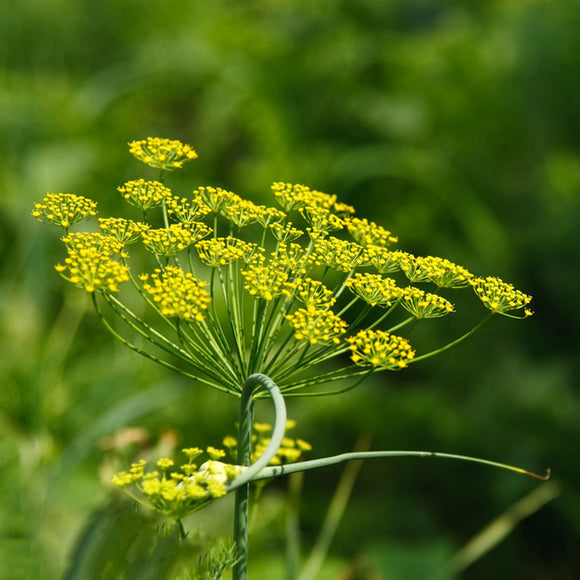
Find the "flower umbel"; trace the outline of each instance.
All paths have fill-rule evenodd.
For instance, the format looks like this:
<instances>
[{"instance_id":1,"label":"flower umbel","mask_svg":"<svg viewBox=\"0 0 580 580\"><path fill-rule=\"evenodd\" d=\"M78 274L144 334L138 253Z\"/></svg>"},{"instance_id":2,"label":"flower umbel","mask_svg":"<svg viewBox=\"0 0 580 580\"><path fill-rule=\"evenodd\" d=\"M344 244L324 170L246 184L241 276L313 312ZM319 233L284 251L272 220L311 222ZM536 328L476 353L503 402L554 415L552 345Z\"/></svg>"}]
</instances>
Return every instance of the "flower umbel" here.
<instances>
[{"instance_id":1,"label":"flower umbel","mask_svg":"<svg viewBox=\"0 0 580 580\"><path fill-rule=\"evenodd\" d=\"M164 170L174 170L182 167L184 162L198 158L197 154L190 145L185 144L178 140L148 137L146 140L133 141L129 143L129 150L131 154L144 163L152 167Z\"/></svg>"},{"instance_id":2,"label":"flower umbel","mask_svg":"<svg viewBox=\"0 0 580 580\"><path fill-rule=\"evenodd\" d=\"M476 293L486 308L493 312L514 317L509 312L524 308L524 318L533 314L529 309L525 308L531 301L531 296L527 295L520 291L515 289L513 285L505 282L498 278L489 276L484 278L479 277L472 280L470 282Z\"/></svg>"},{"instance_id":3,"label":"flower umbel","mask_svg":"<svg viewBox=\"0 0 580 580\"><path fill-rule=\"evenodd\" d=\"M113 476L112 482L119 487L125 489L142 502L149 505L158 512L176 521L180 520L203 507L210 501L224 496L227 492L227 483L241 473L243 468L214 459L217 450L211 447L206 450L210 458L198 467L192 460L205 452L198 448L183 449L188 461L173 471L174 461L168 458L162 458L157 461L155 470L146 473L147 462L143 460L132 464L130 468Z\"/></svg>"},{"instance_id":4,"label":"flower umbel","mask_svg":"<svg viewBox=\"0 0 580 580\"><path fill-rule=\"evenodd\" d=\"M118 188L126 201L144 212L140 222L120 217L105 217L98 220L101 233L69 232L70 228L96 214L96 202L71 194L48 194L32 211L38 220L64 227L67 234L63 239L69 254L56 270L67 280L91 293L98 315L118 339L137 352L216 389L238 395L248 375L265 372L287 394L334 382L349 382L338 391L355 385L370 372L399 370L461 342L479 326L477 322L462 336L415 357L417 347L398 335L407 325L430 324L456 311L449 294L471 285L484 305L490 312L518 318L512 313L524 309L523 318L531 313L527 308L531 298L495 277L478 277L446 258L415 255L389 247L399 240L390 230L364 217L355 217L353 207L338 201L337 197L300 184L277 182L270 187L279 208L259 205L221 187L199 186L188 197L176 196L160 181L133 179ZM170 139L150 138L130 143L131 154L157 169L170 170L197 156L191 147ZM344 366L344 354L350 351L353 364ZM143 341L145 346L121 333L122 329ZM146 310L133 310L140 300ZM160 485L150 476L148 486ZM118 317L114 325L108 317Z\"/></svg>"},{"instance_id":5,"label":"flower umbel","mask_svg":"<svg viewBox=\"0 0 580 580\"><path fill-rule=\"evenodd\" d=\"M89 219L97 214L97 205L94 201L82 196L68 193L47 193L43 200L34 204L34 208L31 214L38 220L47 224L60 226L67 229L76 224Z\"/></svg>"}]
</instances>

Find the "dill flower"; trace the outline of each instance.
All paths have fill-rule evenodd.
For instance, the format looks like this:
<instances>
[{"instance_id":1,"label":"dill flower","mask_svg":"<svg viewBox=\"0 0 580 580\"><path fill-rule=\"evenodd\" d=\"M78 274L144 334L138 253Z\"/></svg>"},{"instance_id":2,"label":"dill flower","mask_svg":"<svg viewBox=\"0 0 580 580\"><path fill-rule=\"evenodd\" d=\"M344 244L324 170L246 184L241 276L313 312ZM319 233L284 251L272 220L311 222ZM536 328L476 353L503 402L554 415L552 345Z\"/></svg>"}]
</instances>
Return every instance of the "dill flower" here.
<instances>
[{"instance_id":1,"label":"dill flower","mask_svg":"<svg viewBox=\"0 0 580 580\"><path fill-rule=\"evenodd\" d=\"M257 205L250 201L239 198L236 200L229 203L225 203L220 210L220 214L239 228L245 227L259 220L257 219L267 217L263 207Z\"/></svg>"},{"instance_id":2,"label":"dill flower","mask_svg":"<svg viewBox=\"0 0 580 580\"><path fill-rule=\"evenodd\" d=\"M355 241L364 246L374 245L382 247L398 242L398 238L389 231L380 226L375 223L364 218L362 219L349 217L344 221L349 232Z\"/></svg>"},{"instance_id":3,"label":"dill flower","mask_svg":"<svg viewBox=\"0 0 580 580\"><path fill-rule=\"evenodd\" d=\"M418 257L410 257L400 262L402 270L410 281L414 283L421 282L431 282L440 287L457 288L461 288L469 285L469 281L473 276L468 270L446 259L432 256Z\"/></svg>"},{"instance_id":4,"label":"dill flower","mask_svg":"<svg viewBox=\"0 0 580 580\"><path fill-rule=\"evenodd\" d=\"M391 278L384 278L379 275L357 272L345 282L345 286L349 288L353 293L372 306L390 307L397 302L401 295L402 290L396 286L395 280Z\"/></svg>"},{"instance_id":5,"label":"dill flower","mask_svg":"<svg viewBox=\"0 0 580 580\"><path fill-rule=\"evenodd\" d=\"M345 333L347 329L347 323L330 310L324 310L311 306L304 308L300 308L290 315L286 315L286 318L295 330L294 336L296 340L306 340L312 345L320 343L329 343L339 344L341 335Z\"/></svg>"},{"instance_id":6,"label":"dill flower","mask_svg":"<svg viewBox=\"0 0 580 580\"><path fill-rule=\"evenodd\" d=\"M142 179L128 181L123 185L118 187L117 189L128 203L141 209L144 211L162 206L165 202L170 200L172 196L171 190L158 181L149 181Z\"/></svg>"},{"instance_id":7,"label":"dill flower","mask_svg":"<svg viewBox=\"0 0 580 580\"><path fill-rule=\"evenodd\" d=\"M349 272L358 266L369 264L369 258L364 247L356 243L339 239L333 236L324 237L318 234L310 235L314 241L314 248L309 257L310 263L320 266L327 266L336 270L344 272Z\"/></svg>"},{"instance_id":8,"label":"dill flower","mask_svg":"<svg viewBox=\"0 0 580 580\"><path fill-rule=\"evenodd\" d=\"M279 182L274 182L271 187L273 194L284 211L299 210L306 207L313 208L323 208L328 210L334 207L337 197L334 195L330 195L319 191L313 190L306 186L298 184L294 184ZM341 210L345 207L341 205Z\"/></svg>"},{"instance_id":9,"label":"dill flower","mask_svg":"<svg viewBox=\"0 0 580 580\"><path fill-rule=\"evenodd\" d=\"M272 253L272 263L285 271L296 275L306 273L307 252L300 244L294 243L287 244L282 242L278 244L277 251Z\"/></svg>"},{"instance_id":10,"label":"dill flower","mask_svg":"<svg viewBox=\"0 0 580 580\"><path fill-rule=\"evenodd\" d=\"M448 301L442 297L431 293L427 293L417 288L411 286L402 289L399 303L417 319L438 318L454 312L454 306Z\"/></svg>"},{"instance_id":11,"label":"dill flower","mask_svg":"<svg viewBox=\"0 0 580 580\"><path fill-rule=\"evenodd\" d=\"M299 210L305 221L311 225L313 230L319 232L328 232L342 229L344 226L344 220L332 213L327 209L323 207L311 206L307 206Z\"/></svg>"},{"instance_id":12,"label":"dill flower","mask_svg":"<svg viewBox=\"0 0 580 580\"><path fill-rule=\"evenodd\" d=\"M181 198L173 197L167 201L167 213L183 224L189 224L200 220L212 211L212 210L199 199L195 200L190 200L186 198Z\"/></svg>"},{"instance_id":13,"label":"dill flower","mask_svg":"<svg viewBox=\"0 0 580 580\"><path fill-rule=\"evenodd\" d=\"M442 288L462 288L471 285L488 310L516 318L532 314L526 308L531 298L496 278L474 277L467 269L439 256L417 256L389 247L398 240L389 230L368 219L354 216L354 208L337 201L337 197L300 184L277 182L270 187L276 207L257 204L223 188L200 185L187 197L174 196L169 188L158 181L136 179L117 188L128 202L144 211L142 223L116 217L99 219L100 233L71 233L62 238L69 255L55 268L65 279L93 294L97 313L109 329L115 328L107 318L115 316L147 344L123 338L124 343L137 352L216 389L239 395L245 380L253 373L266 373L287 393L334 381L357 380L367 373L360 366L375 370L404 368L412 357L409 345L382 328L402 328L418 320L443 317L455 310L447 299L401 283L432 283ZM97 213L95 202L70 194L49 194L33 208L33 216L42 221L68 227ZM174 140L150 139L131 143L131 153L148 164L169 170L196 156L194 150ZM162 316L144 319L132 307L135 298L142 298ZM349 348L354 365L322 371L322 365L339 359ZM144 257L156 265L138 268L154 272L130 277L129 264ZM461 337L417 358L427 358L470 336L472 329ZM143 486L151 490L162 485L157 476L143 476ZM113 299L110 295L126 280L135 282ZM131 260L125 247L141 239L143 245L135 245ZM153 222L145 210L161 209ZM96 300L103 300L109 307L101 310ZM166 484L165 495L178 493L176 486L172 492ZM509 314L523 308L523 316Z\"/></svg>"},{"instance_id":14,"label":"dill flower","mask_svg":"<svg viewBox=\"0 0 580 580\"><path fill-rule=\"evenodd\" d=\"M66 244L68 252L75 252L82 255L91 250L98 254L108 259L118 253L123 257L127 257L123 251L124 243L112 235L104 234L97 232L75 232L68 234L60 239Z\"/></svg>"},{"instance_id":15,"label":"dill flower","mask_svg":"<svg viewBox=\"0 0 580 580\"><path fill-rule=\"evenodd\" d=\"M98 291L103 292L118 292L118 285L129 280L129 267L113 260L105 253L100 252L94 247L89 247L83 250L69 250L68 255L63 264L56 264L55 269L64 279L90 293Z\"/></svg>"},{"instance_id":16,"label":"dill flower","mask_svg":"<svg viewBox=\"0 0 580 580\"><path fill-rule=\"evenodd\" d=\"M123 245L127 245L138 242L141 237L141 234L150 228L149 224L146 224L142 222L136 222L122 218L99 218L99 228L108 235L116 239Z\"/></svg>"},{"instance_id":17,"label":"dill flower","mask_svg":"<svg viewBox=\"0 0 580 580\"><path fill-rule=\"evenodd\" d=\"M242 472L243 468L237 465L225 463L211 458L218 451L209 446L206 453L211 457L198 468L191 460L204 452L197 448L183 450L189 460L173 472L167 473L176 463L170 458L162 458L156 462L157 470L146 472L147 461L143 460L132 464L129 470L120 472L112 477L111 482L120 488L130 490L132 495L136 495L158 512L174 520L179 521L204 506L210 501L224 496L227 492L227 484Z\"/></svg>"},{"instance_id":18,"label":"dill flower","mask_svg":"<svg viewBox=\"0 0 580 580\"><path fill-rule=\"evenodd\" d=\"M275 238L280 242L286 243L290 241L295 240L301 237L305 232L293 226L292 222L287 222L286 224L276 223L270 224L269 227Z\"/></svg>"},{"instance_id":19,"label":"dill flower","mask_svg":"<svg viewBox=\"0 0 580 580\"><path fill-rule=\"evenodd\" d=\"M305 279L297 279L297 285L295 295L296 299L303 303L307 307L313 307L317 309L327 309L333 306L336 301L334 297L334 293L321 282L308 277L303 278Z\"/></svg>"},{"instance_id":20,"label":"dill flower","mask_svg":"<svg viewBox=\"0 0 580 580\"><path fill-rule=\"evenodd\" d=\"M200 260L205 264L211 267L217 267L226 265L234 261L248 257L255 249L256 245L231 236L224 238L213 238L206 240L202 240L195 245Z\"/></svg>"},{"instance_id":21,"label":"dill flower","mask_svg":"<svg viewBox=\"0 0 580 580\"><path fill-rule=\"evenodd\" d=\"M142 232L142 238L145 248L152 253L161 256L172 256L185 249L200 239L210 234L212 229L201 222L194 222L185 227L182 223L172 224L167 228L152 229Z\"/></svg>"},{"instance_id":22,"label":"dill flower","mask_svg":"<svg viewBox=\"0 0 580 580\"><path fill-rule=\"evenodd\" d=\"M524 308L524 313L522 318L528 317L532 314L531 310L525 308L531 301L531 296L527 295L520 291L515 289L513 285L505 282L498 278L489 276L484 278L478 277L469 281L484 306L493 312L518 318L519 317L507 314L512 311Z\"/></svg>"},{"instance_id":23,"label":"dill flower","mask_svg":"<svg viewBox=\"0 0 580 580\"><path fill-rule=\"evenodd\" d=\"M265 228L277 225L281 222L287 217L285 212L273 207L262 206L257 206L258 210L257 213L256 220L261 226Z\"/></svg>"},{"instance_id":24,"label":"dill flower","mask_svg":"<svg viewBox=\"0 0 580 580\"><path fill-rule=\"evenodd\" d=\"M283 295L290 296L293 289L293 284L289 282L289 274L275 265L248 264L247 269L240 271L245 281L244 288L252 295L268 301Z\"/></svg>"},{"instance_id":25,"label":"dill flower","mask_svg":"<svg viewBox=\"0 0 580 580\"><path fill-rule=\"evenodd\" d=\"M129 150L131 154L144 163L152 167L164 170L172 170L181 168L184 162L198 158L197 154L190 145L185 144L178 140L148 137L146 140L131 141L129 144Z\"/></svg>"},{"instance_id":26,"label":"dill flower","mask_svg":"<svg viewBox=\"0 0 580 580\"><path fill-rule=\"evenodd\" d=\"M206 283L198 280L190 273L186 272L175 266L167 266L164 272L157 268L150 276L146 274L141 275L141 279L145 282L143 288L153 299L163 316L181 318L185 320L195 320L199 322L204 319L203 311L206 311L211 300L210 294L204 289ZM147 282L150 278L151 283Z\"/></svg>"},{"instance_id":27,"label":"dill flower","mask_svg":"<svg viewBox=\"0 0 580 580\"><path fill-rule=\"evenodd\" d=\"M82 196L68 193L47 193L43 200L34 204L32 215L41 222L62 227L66 229L76 224L89 219L97 214L97 204L92 200Z\"/></svg>"},{"instance_id":28,"label":"dill flower","mask_svg":"<svg viewBox=\"0 0 580 580\"><path fill-rule=\"evenodd\" d=\"M356 365L363 366L369 366L377 370L396 370L405 368L414 357L415 353L406 339L381 330L362 330L355 335L346 339L350 346L351 352L351 358Z\"/></svg>"},{"instance_id":29,"label":"dill flower","mask_svg":"<svg viewBox=\"0 0 580 580\"><path fill-rule=\"evenodd\" d=\"M236 203L242 199L236 194L218 187L202 186L193 191L194 199L196 203L205 205L210 211L218 213L228 204Z\"/></svg>"},{"instance_id":30,"label":"dill flower","mask_svg":"<svg viewBox=\"0 0 580 580\"><path fill-rule=\"evenodd\" d=\"M410 254L406 252L398 250L391 251L384 247L373 245L368 245L365 249L369 260L373 267L381 274L393 273L401 270L401 264L413 260L414 257Z\"/></svg>"}]
</instances>

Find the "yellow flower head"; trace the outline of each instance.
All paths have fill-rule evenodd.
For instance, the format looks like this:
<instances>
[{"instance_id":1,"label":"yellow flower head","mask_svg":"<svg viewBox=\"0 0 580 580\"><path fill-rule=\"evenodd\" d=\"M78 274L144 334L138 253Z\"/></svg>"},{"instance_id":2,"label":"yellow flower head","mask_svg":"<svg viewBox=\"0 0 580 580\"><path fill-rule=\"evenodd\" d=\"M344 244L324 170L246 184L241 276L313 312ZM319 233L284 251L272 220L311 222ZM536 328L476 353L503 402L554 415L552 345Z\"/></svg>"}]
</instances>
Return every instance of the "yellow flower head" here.
<instances>
[{"instance_id":1,"label":"yellow flower head","mask_svg":"<svg viewBox=\"0 0 580 580\"><path fill-rule=\"evenodd\" d=\"M438 318L454 312L454 306L448 301L441 296L429 293L414 287L405 287L401 292L399 303L417 319Z\"/></svg>"},{"instance_id":2,"label":"yellow flower head","mask_svg":"<svg viewBox=\"0 0 580 580\"><path fill-rule=\"evenodd\" d=\"M190 200L186 198L180 198L174 197L169 199L167 205L167 213L180 222L186 225L200 220L210 213L211 209L200 200Z\"/></svg>"},{"instance_id":3,"label":"yellow flower head","mask_svg":"<svg viewBox=\"0 0 580 580\"><path fill-rule=\"evenodd\" d=\"M160 312L163 316L180 318L186 320L202 321L204 318L203 314L211 300L210 294L204 288L205 282L196 280L192 274L183 272L180 268L168 265L163 273L159 268L151 275L142 275L141 279L145 282L143 288L153 299L158 306ZM151 278L151 283L147 282Z\"/></svg>"},{"instance_id":4,"label":"yellow flower head","mask_svg":"<svg viewBox=\"0 0 580 580\"><path fill-rule=\"evenodd\" d=\"M210 500L224 496L228 491L227 484L243 471L240 466L225 463L211 458L216 455L222 456L225 452L220 453L211 447L207 449L210 458L198 468L191 463L191 451L196 456L204 452L197 448L184 450L189 461L171 473L167 473L175 464L171 458L161 458L156 463L158 470L145 473L146 463L145 459L133 464L128 471L123 471L113 476L112 483L122 488L133 487L130 491L132 496L139 495L141 500L149 504L158 512L177 521L205 506Z\"/></svg>"},{"instance_id":5,"label":"yellow flower head","mask_svg":"<svg viewBox=\"0 0 580 580\"><path fill-rule=\"evenodd\" d=\"M395 281L391 278L384 278L379 275L367 273L359 273L357 272L344 283L353 293L372 306L390 307L397 302L401 295L402 290L396 286Z\"/></svg>"},{"instance_id":6,"label":"yellow flower head","mask_svg":"<svg viewBox=\"0 0 580 580\"><path fill-rule=\"evenodd\" d=\"M186 226L183 224L171 224L168 228L152 229L143 232L142 235L143 244L148 251L159 256L172 256L185 249L197 241L211 233L212 229L200 222L194 222Z\"/></svg>"},{"instance_id":7,"label":"yellow flower head","mask_svg":"<svg viewBox=\"0 0 580 580\"><path fill-rule=\"evenodd\" d=\"M521 318L525 318L533 313L525 307L531 302L532 297L520 291L515 289L513 285L504 282L500 279L495 277L487 277L485 278L476 278L469 280L475 292L482 302L484 306L493 312L509 316L509 312L524 308L524 314ZM514 317L519 318L519 316Z\"/></svg>"},{"instance_id":8,"label":"yellow flower head","mask_svg":"<svg viewBox=\"0 0 580 580\"><path fill-rule=\"evenodd\" d=\"M414 257L410 256L406 259L400 261L401 268L409 280L414 283L423 282L431 282L440 287L459 288L467 286L470 280L473 276L468 270L455 264L447 259L432 256L420 257Z\"/></svg>"},{"instance_id":9,"label":"yellow flower head","mask_svg":"<svg viewBox=\"0 0 580 580\"><path fill-rule=\"evenodd\" d=\"M352 337L345 339L349 342L351 351L351 358L355 364L361 366L372 367L376 370L396 370L405 368L414 357L415 353L406 339L381 330L362 330Z\"/></svg>"},{"instance_id":10,"label":"yellow flower head","mask_svg":"<svg viewBox=\"0 0 580 580\"><path fill-rule=\"evenodd\" d=\"M370 260L365 248L356 243L339 239L333 236L324 237L312 231L311 236L314 242L314 248L309 258L310 263L320 266L327 266L336 270L344 272L349 272L358 266L362 266L368 264Z\"/></svg>"},{"instance_id":11,"label":"yellow flower head","mask_svg":"<svg viewBox=\"0 0 580 580\"><path fill-rule=\"evenodd\" d=\"M47 193L41 202L35 203L32 215L38 220L47 224L60 226L66 229L75 224L89 219L97 214L97 203L85 197L78 195L66 193Z\"/></svg>"},{"instance_id":12,"label":"yellow flower head","mask_svg":"<svg viewBox=\"0 0 580 580\"><path fill-rule=\"evenodd\" d=\"M60 238L65 244L69 252L76 252L82 255L91 250L93 250L104 257L111 257L118 253L125 257L122 252L124 243L112 235L107 235L96 232L95 233L83 232L74 232Z\"/></svg>"},{"instance_id":13,"label":"yellow flower head","mask_svg":"<svg viewBox=\"0 0 580 580\"><path fill-rule=\"evenodd\" d=\"M389 250L385 247L373 245L368 245L365 249L370 262L373 266L380 274L384 274L396 272L402 269L401 264L403 264L414 259L412 255L406 252L397 250L393 251Z\"/></svg>"},{"instance_id":14,"label":"yellow flower head","mask_svg":"<svg viewBox=\"0 0 580 580\"><path fill-rule=\"evenodd\" d=\"M258 263L256 264L248 264L247 269L240 271L245 281L244 288L253 296L269 301L282 295L289 296L293 293L294 284L290 282L288 273L281 269L276 264L272 264L264 266Z\"/></svg>"},{"instance_id":15,"label":"yellow flower head","mask_svg":"<svg viewBox=\"0 0 580 580\"><path fill-rule=\"evenodd\" d=\"M142 179L127 181L123 186L119 186L117 189L123 196L128 203L145 211L154 208L162 206L164 202L171 200L172 196L171 190L158 181L149 181Z\"/></svg>"},{"instance_id":16,"label":"yellow flower head","mask_svg":"<svg viewBox=\"0 0 580 580\"><path fill-rule=\"evenodd\" d=\"M297 300L304 304L307 308L312 307L323 310L332 307L336 300L333 295L333 292L329 289L321 282L308 277L297 280L297 284L295 296Z\"/></svg>"},{"instance_id":17,"label":"yellow flower head","mask_svg":"<svg viewBox=\"0 0 580 580\"><path fill-rule=\"evenodd\" d=\"M225 238L212 238L198 242L195 246L201 261L205 264L211 267L220 267L250 256L256 249L256 245L234 237L229 236Z\"/></svg>"},{"instance_id":18,"label":"yellow flower head","mask_svg":"<svg viewBox=\"0 0 580 580\"><path fill-rule=\"evenodd\" d=\"M112 259L105 253L99 252L95 247L89 247L83 250L69 250L65 263L54 266L58 273L66 280L90 293L98 291L108 293L118 291L118 285L129 280L129 268Z\"/></svg>"},{"instance_id":19,"label":"yellow flower head","mask_svg":"<svg viewBox=\"0 0 580 580\"><path fill-rule=\"evenodd\" d=\"M184 162L197 158L197 154L190 145L185 144L178 140L148 137L144 140L133 141L129 143L129 150L131 154L144 163L152 167L164 170L172 170L181 168Z\"/></svg>"},{"instance_id":20,"label":"yellow flower head","mask_svg":"<svg viewBox=\"0 0 580 580\"><path fill-rule=\"evenodd\" d=\"M323 343L330 343L339 344L341 335L345 334L347 327L347 323L330 310L323 310L312 307L301 308L297 310L291 315L287 315L286 318L295 330L294 336L296 340L306 340L312 345Z\"/></svg>"},{"instance_id":21,"label":"yellow flower head","mask_svg":"<svg viewBox=\"0 0 580 580\"><path fill-rule=\"evenodd\" d=\"M374 245L384 247L389 245L398 241L397 237L392 235L391 232L373 222L369 222L366 218L361 219L350 217L345 220L347 229L356 242L364 246Z\"/></svg>"},{"instance_id":22,"label":"yellow flower head","mask_svg":"<svg viewBox=\"0 0 580 580\"><path fill-rule=\"evenodd\" d=\"M113 237L118 240L121 244L126 245L136 243L141 238L141 234L149 229L150 225L140 222L136 222L122 218L99 218L99 228L109 236Z\"/></svg>"}]
</instances>

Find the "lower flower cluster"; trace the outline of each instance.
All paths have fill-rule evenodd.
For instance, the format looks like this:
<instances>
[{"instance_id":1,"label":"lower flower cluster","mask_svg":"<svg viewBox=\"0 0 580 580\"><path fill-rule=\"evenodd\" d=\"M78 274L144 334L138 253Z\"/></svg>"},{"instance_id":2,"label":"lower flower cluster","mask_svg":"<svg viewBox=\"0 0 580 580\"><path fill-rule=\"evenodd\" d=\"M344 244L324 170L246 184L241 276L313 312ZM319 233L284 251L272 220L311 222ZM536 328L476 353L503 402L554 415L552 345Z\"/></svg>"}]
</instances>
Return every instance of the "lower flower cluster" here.
<instances>
[{"instance_id":1,"label":"lower flower cluster","mask_svg":"<svg viewBox=\"0 0 580 580\"><path fill-rule=\"evenodd\" d=\"M198 467L193 461L205 452L199 448L182 449L189 461L176 468L172 459L162 458L156 462L157 470L146 472L147 461L141 460L132 464L129 470L120 472L112 478L112 483L126 490L140 501L149 505L158 512L177 521L201 508L209 501L226 495L227 491L226 485L243 471L242 467L220 461L225 452L209 447L206 451L209 458Z\"/></svg>"}]
</instances>

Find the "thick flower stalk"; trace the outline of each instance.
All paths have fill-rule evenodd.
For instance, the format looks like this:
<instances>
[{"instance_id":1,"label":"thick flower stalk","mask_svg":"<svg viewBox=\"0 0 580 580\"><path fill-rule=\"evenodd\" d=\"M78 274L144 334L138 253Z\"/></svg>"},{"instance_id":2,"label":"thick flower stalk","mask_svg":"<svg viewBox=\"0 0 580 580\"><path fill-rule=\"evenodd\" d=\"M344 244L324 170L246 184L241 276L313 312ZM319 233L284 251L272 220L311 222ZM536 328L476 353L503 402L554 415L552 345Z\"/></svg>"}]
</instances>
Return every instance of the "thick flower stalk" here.
<instances>
[{"instance_id":1,"label":"thick flower stalk","mask_svg":"<svg viewBox=\"0 0 580 580\"><path fill-rule=\"evenodd\" d=\"M273 206L258 205L220 187L197 187L189 196L177 195L163 182L138 177L119 186L118 191L129 204L127 217L99 217L100 233L69 232L71 227L96 215L97 203L81 195L49 193L31 212L39 221L63 227L67 258L55 268L66 280L90 293L98 313L109 330L126 345L157 362L222 391L240 395L245 379L253 373L266 373L286 393L313 393L316 385L342 382L337 392L350 388L372 372L398 370L447 349L470 335L479 324L466 325L466 333L425 353L404 334L417 323L436 324L435 319L456 314L452 293L471 287L489 313L518 318L529 316L530 297L496 277L477 276L446 258L414 255L392 247L399 240L389 230L367 218L355 216L355 209L333 196L299 184L273 183ZM130 143L130 153L147 165L167 172L198 156L190 146L174 140L151 138ZM136 299L142 301L144 307L135 309Z\"/></svg>"}]
</instances>

